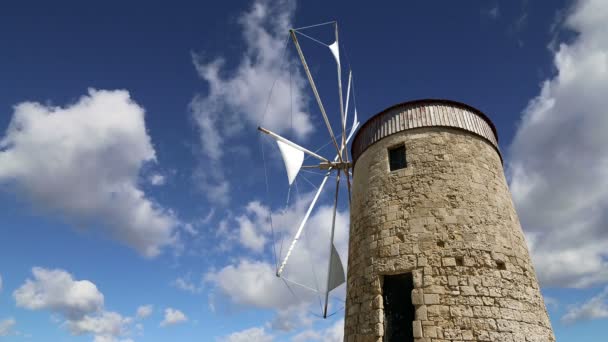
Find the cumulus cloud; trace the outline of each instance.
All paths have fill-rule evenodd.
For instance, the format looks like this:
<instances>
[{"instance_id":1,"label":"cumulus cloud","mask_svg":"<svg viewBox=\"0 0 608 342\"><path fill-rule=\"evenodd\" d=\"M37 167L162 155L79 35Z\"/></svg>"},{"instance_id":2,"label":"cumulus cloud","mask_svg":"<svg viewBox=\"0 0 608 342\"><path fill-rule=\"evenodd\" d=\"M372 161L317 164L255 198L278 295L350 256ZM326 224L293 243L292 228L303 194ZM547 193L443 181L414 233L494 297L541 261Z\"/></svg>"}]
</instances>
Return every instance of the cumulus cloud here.
<instances>
[{"instance_id":1,"label":"cumulus cloud","mask_svg":"<svg viewBox=\"0 0 608 342\"><path fill-rule=\"evenodd\" d=\"M161 327L165 327L174 325L186 322L188 319L186 315L182 312L179 310L171 308L166 308L165 311L163 322L162 320L160 324Z\"/></svg>"},{"instance_id":2,"label":"cumulus cloud","mask_svg":"<svg viewBox=\"0 0 608 342\"><path fill-rule=\"evenodd\" d=\"M132 322L132 318L124 317L118 313L105 311L97 315L91 316L87 315L77 320L68 320L66 324L71 333L75 335L94 334L96 341L115 341L119 335L120 336L125 335L128 331L128 325Z\"/></svg>"},{"instance_id":3,"label":"cumulus cloud","mask_svg":"<svg viewBox=\"0 0 608 342\"><path fill-rule=\"evenodd\" d=\"M603 291L586 302L579 306L575 305L570 307L566 313L561 319L562 322L569 324L576 322L576 321L608 318L608 286Z\"/></svg>"},{"instance_id":4,"label":"cumulus cloud","mask_svg":"<svg viewBox=\"0 0 608 342\"><path fill-rule=\"evenodd\" d=\"M13 292L17 306L31 310L47 310L67 318L64 324L73 335L94 334L96 341L106 341L111 342L128 333L129 326L132 322L132 318L122 316L115 312L104 311L104 297L95 284L87 280L75 280L73 276L64 270L36 267L32 269L33 279L27 279L23 285Z\"/></svg>"},{"instance_id":5,"label":"cumulus cloud","mask_svg":"<svg viewBox=\"0 0 608 342\"><path fill-rule=\"evenodd\" d=\"M344 319L340 319L333 324L329 327L325 329L321 330L306 330L300 333L293 337L292 342L311 342L315 341L324 342L342 342L344 339L343 335L344 331Z\"/></svg>"},{"instance_id":6,"label":"cumulus cloud","mask_svg":"<svg viewBox=\"0 0 608 342\"><path fill-rule=\"evenodd\" d=\"M263 342L270 342L274 341L274 336L266 332L264 327L254 327L242 331L236 332L224 337L218 339L218 342L248 342L252 341Z\"/></svg>"},{"instance_id":7,"label":"cumulus cloud","mask_svg":"<svg viewBox=\"0 0 608 342\"><path fill-rule=\"evenodd\" d=\"M17 306L32 310L48 310L60 313L65 316L72 319L77 319L82 317L86 314L99 311L103 306L104 300L104 296L97 288L95 284L87 280L74 280L70 274L63 270L56 269L52 270L36 267L32 271L34 279L27 279L26 282L13 293Z\"/></svg>"},{"instance_id":8,"label":"cumulus cloud","mask_svg":"<svg viewBox=\"0 0 608 342\"><path fill-rule=\"evenodd\" d=\"M0 337L9 335L12 331L13 327L16 325L16 320L12 318L8 318L1 321L0 322Z\"/></svg>"},{"instance_id":9,"label":"cumulus cloud","mask_svg":"<svg viewBox=\"0 0 608 342\"><path fill-rule=\"evenodd\" d=\"M175 243L174 230L178 222L172 213L149 199L138 187L137 182L143 163L156 161L155 152L145 128L144 109L132 100L128 92L123 90L108 91L90 89L88 93L73 104L62 107L49 106L34 102L24 102L15 106L13 116L6 132L0 141L0 183L11 184L17 194L25 196L36 206L46 211L60 214L80 226L103 227L103 231L118 240L136 249L145 256L156 256L162 247Z\"/></svg>"},{"instance_id":10,"label":"cumulus cloud","mask_svg":"<svg viewBox=\"0 0 608 342\"><path fill-rule=\"evenodd\" d=\"M509 152L508 171L512 193L524 228L528 238L538 276L543 286L585 287L608 282L608 229L608 168L608 116L606 110L605 99L608 92L608 25L608 3L601 0L581 0L576 3L565 19L566 29L576 32L577 36L568 43L561 43L554 53L555 75L544 81L539 95L531 100L524 112Z\"/></svg>"},{"instance_id":11,"label":"cumulus cloud","mask_svg":"<svg viewBox=\"0 0 608 342\"><path fill-rule=\"evenodd\" d=\"M238 304L260 308L275 308L292 301L290 294L284 284L279 279L274 276L275 270L273 266L266 262L241 259L236 265L228 265L216 272L210 272L205 276L206 281L210 282L218 288L234 302Z\"/></svg>"},{"instance_id":12,"label":"cumulus cloud","mask_svg":"<svg viewBox=\"0 0 608 342\"><path fill-rule=\"evenodd\" d=\"M139 307L138 306L136 313L136 317L139 319L143 319L148 317L152 314L153 310L153 306L151 305L144 305Z\"/></svg>"},{"instance_id":13,"label":"cumulus cloud","mask_svg":"<svg viewBox=\"0 0 608 342\"><path fill-rule=\"evenodd\" d=\"M288 332L305 327L311 327L313 323L313 318L310 314L310 303L304 303L297 305L291 305L284 308L276 310L276 315L270 323L270 327L275 331L283 331Z\"/></svg>"},{"instance_id":14,"label":"cumulus cloud","mask_svg":"<svg viewBox=\"0 0 608 342\"><path fill-rule=\"evenodd\" d=\"M303 235L291 256L283 274L285 278L305 286L299 286L289 282L290 288L279 278L275 277L276 269L273 263L260 258L260 252L253 253L257 258L243 257L222 268L208 272L205 276L205 281L210 284L217 293L227 297L233 303L240 306L274 310L277 314L270 324L274 330L287 331L310 326L312 322L309 313L320 309L310 305L318 305L316 293L310 289L324 291L327 271L328 245L332 213L332 206L321 205L313 212ZM242 229L242 221L247 220L247 227L267 241L262 250L269 254L272 247L272 240L268 219L268 208L253 200L244 207L242 215L237 215L233 221L226 221L223 235L235 237L233 242L238 246L248 247L247 237L237 233ZM312 198L312 194L304 194L289 207L284 210L273 211L273 221L276 237L275 247L280 261L284 256L288 245ZM348 214L344 211L338 211L336 220L335 244L344 261L347 254L348 224ZM344 297L344 286L336 291L335 295ZM281 249L281 239L284 245Z\"/></svg>"},{"instance_id":15,"label":"cumulus cloud","mask_svg":"<svg viewBox=\"0 0 608 342\"><path fill-rule=\"evenodd\" d=\"M199 130L203 153L208 160L198 177L211 202L228 202L229 183L221 171L222 159L227 142L245 129L259 124L265 112L264 125L271 129L280 133L292 132L297 138L305 138L314 130L309 116L305 111L307 102L304 92L306 83L301 74L295 71L291 74L284 62L286 58L283 53L288 31L295 9L295 1L287 0L276 1L256 0L248 11L239 18L245 45L244 53L236 69L229 71L224 69L225 61L222 57L209 61L197 54L192 57L198 74L208 85L208 93L195 96L190 105L193 116ZM293 105L293 124L284 118L286 113L290 113ZM274 91L269 99L271 87Z\"/></svg>"}]
</instances>

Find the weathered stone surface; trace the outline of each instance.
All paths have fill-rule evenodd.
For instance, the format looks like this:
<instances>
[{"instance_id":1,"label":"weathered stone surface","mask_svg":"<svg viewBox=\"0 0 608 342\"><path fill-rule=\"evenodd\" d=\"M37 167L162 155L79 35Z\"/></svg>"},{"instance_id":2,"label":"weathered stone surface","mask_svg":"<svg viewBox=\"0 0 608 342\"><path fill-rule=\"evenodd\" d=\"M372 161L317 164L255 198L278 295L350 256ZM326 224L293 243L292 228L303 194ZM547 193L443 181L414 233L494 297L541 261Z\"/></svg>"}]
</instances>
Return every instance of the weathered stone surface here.
<instances>
[{"instance_id":1,"label":"weathered stone surface","mask_svg":"<svg viewBox=\"0 0 608 342\"><path fill-rule=\"evenodd\" d=\"M446 341L525 341L555 341L524 238L505 179L500 157L492 143L474 133L448 127L421 127L400 131L376 141L360 154L355 165L353 180L345 326L345 341L383 341L382 275L412 272L414 277L413 303L417 309L414 323L415 341L435 342ZM387 149L398 144L406 144L407 168L390 172ZM443 117L448 119L450 107L442 106Z\"/></svg>"}]
</instances>

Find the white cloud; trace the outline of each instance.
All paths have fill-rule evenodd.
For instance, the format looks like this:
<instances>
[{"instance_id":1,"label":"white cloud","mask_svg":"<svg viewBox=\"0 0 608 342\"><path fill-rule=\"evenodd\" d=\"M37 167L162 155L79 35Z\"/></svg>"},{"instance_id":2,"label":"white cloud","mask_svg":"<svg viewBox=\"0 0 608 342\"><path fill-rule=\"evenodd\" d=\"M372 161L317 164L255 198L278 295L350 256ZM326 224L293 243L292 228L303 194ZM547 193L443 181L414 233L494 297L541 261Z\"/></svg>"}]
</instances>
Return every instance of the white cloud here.
<instances>
[{"instance_id":1,"label":"white cloud","mask_svg":"<svg viewBox=\"0 0 608 342\"><path fill-rule=\"evenodd\" d=\"M558 299L554 297L546 296L544 296L543 295L545 304L547 306L548 310L549 308L556 309L560 306L560 303Z\"/></svg>"},{"instance_id":2,"label":"white cloud","mask_svg":"<svg viewBox=\"0 0 608 342\"><path fill-rule=\"evenodd\" d=\"M75 280L72 275L63 270L57 269L50 270L38 267L33 267L32 272L35 279L27 279L23 285L13 292L17 306L32 310L47 310L53 313L57 313L66 318L65 325L73 335L95 334L95 341L106 341L111 342L118 341L118 338L128 333L129 326L132 322L132 318L122 316L115 312L104 311L104 297L95 284L87 280Z\"/></svg>"},{"instance_id":3,"label":"white cloud","mask_svg":"<svg viewBox=\"0 0 608 342\"><path fill-rule=\"evenodd\" d=\"M266 332L264 327L254 327L242 331L236 332L224 337L218 339L218 342L248 342L252 341L261 342L270 342L274 341L274 336Z\"/></svg>"},{"instance_id":4,"label":"white cloud","mask_svg":"<svg viewBox=\"0 0 608 342\"><path fill-rule=\"evenodd\" d=\"M313 323L313 318L310 314L310 303L303 303L299 305L290 305L283 309L279 309L276 311L276 315L270 323L270 327L275 331L283 331L288 332L305 327L310 327Z\"/></svg>"},{"instance_id":5,"label":"white cloud","mask_svg":"<svg viewBox=\"0 0 608 342\"><path fill-rule=\"evenodd\" d=\"M540 94L530 102L525 110L509 152L508 171L512 193L524 228L527 234L538 276L543 286L585 287L608 282L608 232L605 228L608 224L608 120L605 101L608 90L608 25L608 3L601 0L584 0L576 3L565 20L566 28L579 34L568 43L562 43L554 53L554 63L556 75L544 82Z\"/></svg>"},{"instance_id":6,"label":"white cloud","mask_svg":"<svg viewBox=\"0 0 608 342\"><path fill-rule=\"evenodd\" d=\"M17 306L33 310L48 310L60 313L69 318L74 319L80 318L87 314L96 312L102 309L104 301L104 296L97 288L95 284L87 280L74 280L70 274L63 270L56 269L52 270L36 267L32 269L34 280L27 279L26 282L13 293Z\"/></svg>"},{"instance_id":7,"label":"white cloud","mask_svg":"<svg viewBox=\"0 0 608 342\"><path fill-rule=\"evenodd\" d=\"M165 313L164 318L160 325L162 327L170 326L186 322L188 319L186 315L182 312L179 310L171 308L167 308L166 310L165 308Z\"/></svg>"},{"instance_id":8,"label":"white cloud","mask_svg":"<svg viewBox=\"0 0 608 342\"><path fill-rule=\"evenodd\" d=\"M140 319L146 318L150 316L152 314L153 310L153 306L151 305L144 305L137 308L136 317Z\"/></svg>"},{"instance_id":9,"label":"white cloud","mask_svg":"<svg viewBox=\"0 0 608 342\"><path fill-rule=\"evenodd\" d=\"M24 102L15 106L13 116L5 135L0 141L0 183L7 183L14 186L16 193L25 196L35 205L49 212L61 214L69 220L79 225L100 226L112 237L136 249L145 256L156 256L162 247L175 243L174 229L178 222L172 213L150 200L136 185L142 165L156 160L155 153L146 130L144 119L144 109L134 102L127 91L121 90L110 91L90 89L88 93L73 104L63 107L46 106L35 102Z\"/></svg>"},{"instance_id":10,"label":"white cloud","mask_svg":"<svg viewBox=\"0 0 608 342\"><path fill-rule=\"evenodd\" d=\"M344 331L344 319L339 319L341 320L335 322L334 324L327 328L322 330L314 330L310 329L302 332L293 337L292 342L310 342L314 341L325 342L342 342L344 339L343 335Z\"/></svg>"},{"instance_id":11,"label":"white cloud","mask_svg":"<svg viewBox=\"0 0 608 342\"><path fill-rule=\"evenodd\" d=\"M256 0L249 11L243 14L239 19L245 44L245 52L235 70L229 72L224 69L224 59L220 57L212 61L206 61L199 55L194 55L193 60L199 76L207 82L209 89L207 95L196 95L191 103L191 111L199 129L203 152L209 160L199 176L200 181L210 201L227 203L230 185L221 169L223 155L228 142L246 127L253 127L258 124L266 112L263 124L269 128L280 133L291 132L299 138L305 138L314 130L309 115L304 112L307 102L304 92L306 83L300 73L294 71L292 76L285 66L283 52L291 22L295 9L295 1L287 0L278 1ZM290 120L285 120L285 113L290 113L293 104L293 126ZM269 100L269 93L274 83L273 93Z\"/></svg>"},{"instance_id":12,"label":"white cloud","mask_svg":"<svg viewBox=\"0 0 608 342\"><path fill-rule=\"evenodd\" d=\"M0 322L0 337L9 335L16 324L16 320L12 318L8 318L1 321Z\"/></svg>"},{"instance_id":13,"label":"white cloud","mask_svg":"<svg viewBox=\"0 0 608 342\"><path fill-rule=\"evenodd\" d=\"M152 185L159 186L164 185L166 182L166 177L161 174L157 173L151 174L148 179L150 180L149 181Z\"/></svg>"},{"instance_id":14,"label":"white cloud","mask_svg":"<svg viewBox=\"0 0 608 342\"><path fill-rule=\"evenodd\" d=\"M175 280L172 283L172 285L181 290L195 294L201 293L202 291L202 285L194 283L191 278L191 274L187 274L187 275L183 277L179 277Z\"/></svg>"},{"instance_id":15,"label":"white cloud","mask_svg":"<svg viewBox=\"0 0 608 342\"><path fill-rule=\"evenodd\" d=\"M292 293L282 280L275 276L275 265L267 261L242 257L235 262L220 269L208 272L205 276L205 281L211 284L217 292L229 298L232 303L241 306L274 310L277 314L270 325L274 330L290 331L304 327L308 327L313 323L309 315L311 311L319 312L317 294L305 288L291 284ZM298 244L292 254L283 274L285 278L311 288L323 291L326 282L327 262L332 211L332 206L320 205L313 213ZM299 223L302 219L313 194L304 194L285 210L279 210L273 213L273 221L276 237L275 247L281 261ZM246 217L252 224L252 230L267 240L272 241L267 214L268 209L255 200L244 207L242 215L236 215L232 226L230 221L225 221L223 236L233 236L240 237L233 242L245 246L247 245L237 233L241 228L242 217ZM341 256L347 256L348 222L348 212L337 211L336 223L335 244ZM344 297L344 287L338 289L334 295ZM281 238L284 245L281 249ZM273 246L268 242L267 247Z\"/></svg>"},{"instance_id":16,"label":"white cloud","mask_svg":"<svg viewBox=\"0 0 608 342\"><path fill-rule=\"evenodd\" d=\"M275 308L292 301L290 293L281 280L274 275L274 267L267 263L259 261L253 261L246 259L242 259L235 265L229 265L216 272L211 272L206 275L206 280L212 283L217 287L234 302L238 304L260 308Z\"/></svg>"},{"instance_id":17,"label":"white cloud","mask_svg":"<svg viewBox=\"0 0 608 342\"><path fill-rule=\"evenodd\" d=\"M573 323L577 321L595 319L608 318L608 286L604 290L580 306L573 306L569 308L565 315L561 318L562 322L569 324Z\"/></svg>"},{"instance_id":18,"label":"white cloud","mask_svg":"<svg viewBox=\"0 0 608 342\"><path fill-rule=\"evenodd\" d=\"M128 332L128 327L132 322L132 318L124 317L115 312L109 312L105 311L97 315L87 315L77 320L68 320L66 324L71 333L75 335L90 334L94 334L96 339L96 340L107 341L113 341L118 336L122 336Z\"/></svg>"}]
</instances>

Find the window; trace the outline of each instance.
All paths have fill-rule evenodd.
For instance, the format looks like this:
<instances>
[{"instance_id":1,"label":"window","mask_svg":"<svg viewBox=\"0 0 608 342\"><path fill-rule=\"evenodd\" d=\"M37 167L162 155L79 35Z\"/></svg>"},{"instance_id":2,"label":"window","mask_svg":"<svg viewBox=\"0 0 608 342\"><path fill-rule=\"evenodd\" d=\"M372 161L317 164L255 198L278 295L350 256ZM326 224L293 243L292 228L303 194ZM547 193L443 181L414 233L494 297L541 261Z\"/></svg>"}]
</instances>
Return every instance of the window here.
<instances>
[{"instance_id":1,"label":"window","mask_svg":"<svg viewBox=\"0 0 608 342\"><path fill-rule=\"evenodd\" d=\"M413 277L411 273L404 273L406 274L390 275L384 276L383 288L384 320L385 327L384 332L384 342L391 342L395 341L404 342L414 342L413 329L413 322L415 318L415 308L412 303Z\"/></svg>"},{"instance_id":2,"label":"window","mask_svg":"<svg viewBox=\"0 0 608 342\"><path fill-rule=\"evenodd\" d=\"M455 257L456 266L464 266L464 258L462 256L459 256Z\"/></svg>"},{"instance_id":3,"label":"window","mask_svg":"<svg viewBox=\"0 0 608 342\"><path fill-rule=\"evenodd\" d=\"M405 146L403 145L399 145L388 149L390 171L393 171L407 167L406 155Z\"/></svg>"}]
</instances>

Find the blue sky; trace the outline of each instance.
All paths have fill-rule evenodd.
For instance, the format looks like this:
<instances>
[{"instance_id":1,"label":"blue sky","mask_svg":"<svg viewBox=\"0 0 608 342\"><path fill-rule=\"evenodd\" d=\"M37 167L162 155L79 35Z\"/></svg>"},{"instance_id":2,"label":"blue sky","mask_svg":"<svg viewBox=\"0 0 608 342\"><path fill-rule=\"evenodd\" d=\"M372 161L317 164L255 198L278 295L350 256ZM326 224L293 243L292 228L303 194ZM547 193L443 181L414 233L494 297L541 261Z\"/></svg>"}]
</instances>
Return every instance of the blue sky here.
<instances>
[{"instance_id":1,"label":"blue sky","mask_svg":"<svg viewBox=\"0 0 608 342\"><path fill-rule=\"evenodd\" d=\"M327 134L292 46L282 55L288 29L338 19L344 59L352 68L356 86L356 107L361 122L394 103L421 98L445 98L465 102L487 113L497 127L508 180L529 244L558 341L602 341L608 312L608 215L608 134L608 117L603 103L608 90L608 4L600 0L550 1L387 2L376 6L368 2L278 1L253 0L218 3L182 2L170 5L157 2L67 2L11 3L0 10L0 288L0 340L5 341L285 341L328 341L341 339L342 311L327 320L319 320L316 299L298 291L294 297L274 275L273 246L288 238L311 197L318 175L304 174L286 205L287 185L277 150L254 129L261 123L330 158ZM336 113L335 65L327 50L300 37L329 113ZM314 265L322 260L330 198L327 190L311 220L305 249ZM346 204L341 203L337 221L336 246L346 261L348 215ZM322 27L308 31L329 44L331 32ZM267 218L271 211L276 228L274 243ZM267 193L264 180L265 164L271 182ZM304 253L294 258L307 265Z\"/></svg>"}]
</instances>

